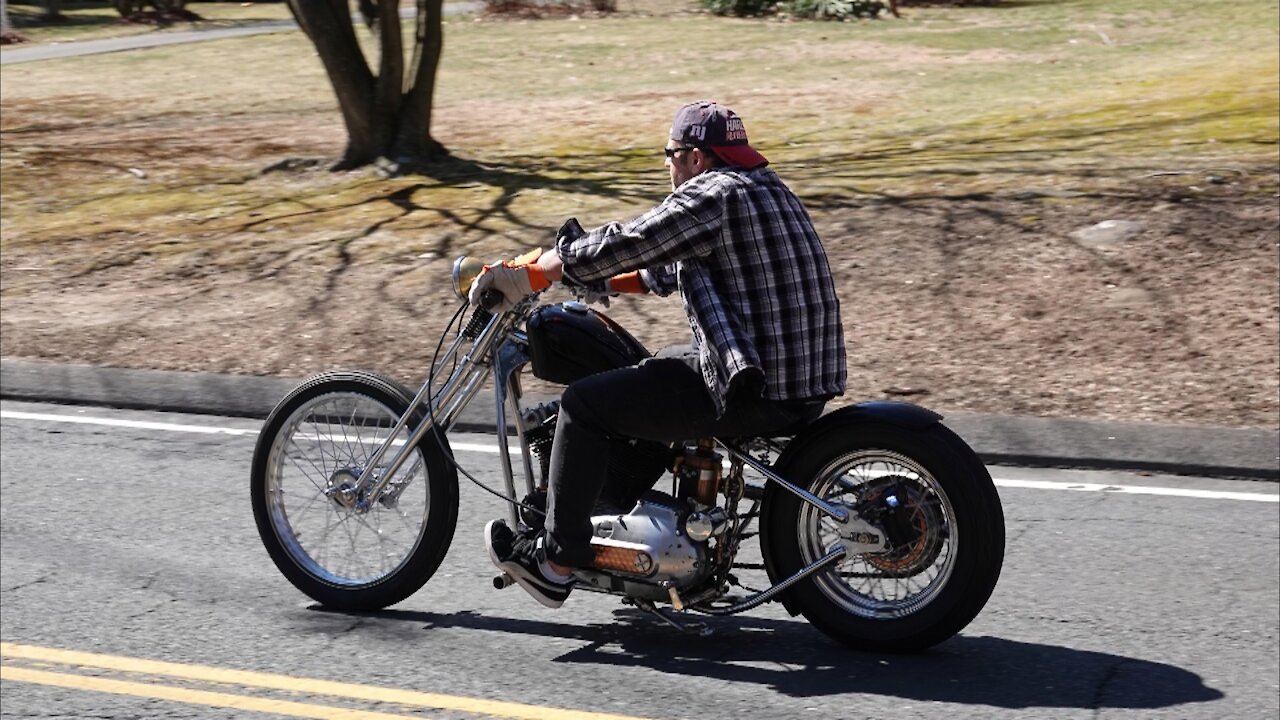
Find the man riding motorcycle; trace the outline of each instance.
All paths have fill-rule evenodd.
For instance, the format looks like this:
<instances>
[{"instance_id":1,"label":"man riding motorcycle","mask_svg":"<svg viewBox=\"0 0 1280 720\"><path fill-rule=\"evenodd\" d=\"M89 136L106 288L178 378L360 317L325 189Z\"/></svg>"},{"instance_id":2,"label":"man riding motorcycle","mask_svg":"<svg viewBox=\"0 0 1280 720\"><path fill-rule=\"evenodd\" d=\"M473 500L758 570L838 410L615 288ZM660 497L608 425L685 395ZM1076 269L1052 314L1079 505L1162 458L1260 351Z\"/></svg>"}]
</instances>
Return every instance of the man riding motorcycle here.
<instances>
[{"instance_id":1,"label":"man riding motorcycle","mask_svg":"<svg viewBox=\"0 0 1280 720\"><path fill-rule=\"evenodd\" d=\"M551 458L545 529L535 534L517 534L500 519L487 524L484 537L492 560L544 606L560 607L573 586L573 569L593 564L591 512L603 488L611 437L673 442L700 437L765 436L818 418L827 400L844 393L846 376L844 342L839 306L825 252L803 205L749 143L742 121L732 110L709 100L681 106L674 117L665 151L673 192L657 207L626 223L612 222L584 234L572 220L558 234L555 247L487 267L469 291L474 304L490 289L502 293L499 309L507 309L558 280L598 295L624 293L680 294L692 332L692 348L686 353L661 353L634 366L596 374L568 385L562 395Z\"/></svg>"}]
</instances>

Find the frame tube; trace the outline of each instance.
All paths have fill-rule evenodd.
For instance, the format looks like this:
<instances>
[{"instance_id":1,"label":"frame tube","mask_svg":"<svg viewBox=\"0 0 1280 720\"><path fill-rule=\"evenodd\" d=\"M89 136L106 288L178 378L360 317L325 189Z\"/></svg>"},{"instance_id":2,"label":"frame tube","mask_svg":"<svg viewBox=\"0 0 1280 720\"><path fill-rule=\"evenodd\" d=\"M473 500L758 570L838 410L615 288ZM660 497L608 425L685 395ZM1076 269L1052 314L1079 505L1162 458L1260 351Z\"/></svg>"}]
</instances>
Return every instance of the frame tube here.
<instances>
[{"instance_id":1,"label":"frame tube","mask_svg":"<svg viewBox=\"0 0 1280 720\"><path fill-rule=\"evenodd\" d=\"M754 608L771 600L789 587L845 557L847 551L842 547L837 547L829 552L824 556L777 584L735 605L725 608L710 608L693 606L688 609L711 615L723 616L737 614Z\"/></svg>"},{"instance_id":2,"label":"frame tube","mask_svg":"<svg viewBox=\"0 0 1280 720\"><path fill-rule=\"evenodd\" d=\"M848 510L834 506L773 472L770 468L744 452L731 447L725 446L733 456L763 475L769 480L775 482L805 502L813 506L826 515L842 523L846 522L850 516Z\"/></svg>"}]
</instances>

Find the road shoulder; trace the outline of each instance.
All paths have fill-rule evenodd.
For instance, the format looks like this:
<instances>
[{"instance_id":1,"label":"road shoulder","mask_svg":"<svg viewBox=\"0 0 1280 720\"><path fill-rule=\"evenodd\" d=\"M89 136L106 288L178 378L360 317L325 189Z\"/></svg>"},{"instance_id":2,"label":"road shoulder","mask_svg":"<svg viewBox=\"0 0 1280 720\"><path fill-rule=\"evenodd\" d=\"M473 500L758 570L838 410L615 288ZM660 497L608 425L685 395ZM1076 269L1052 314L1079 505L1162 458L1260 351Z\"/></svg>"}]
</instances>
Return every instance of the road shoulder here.
<instances>
[{"instance_id":1,"label":"road shoulder","mask_svg":"<svg viewBox=\"0 0 1280 720\"><path fill-rule=\"evenodd\" d=\"M1278 481L1280 477L1280 433L1265 430L960 413L947 414L945 423L972 445L987 464L1016 466L1132 470L1171 474ZM0 396L4 399L262 418L300 379L193 372L108 368L5 358L0 360ZM467 432L493 432L493 397L481 397L466 410L455 429Z\"/></svg>"}]
</instances>

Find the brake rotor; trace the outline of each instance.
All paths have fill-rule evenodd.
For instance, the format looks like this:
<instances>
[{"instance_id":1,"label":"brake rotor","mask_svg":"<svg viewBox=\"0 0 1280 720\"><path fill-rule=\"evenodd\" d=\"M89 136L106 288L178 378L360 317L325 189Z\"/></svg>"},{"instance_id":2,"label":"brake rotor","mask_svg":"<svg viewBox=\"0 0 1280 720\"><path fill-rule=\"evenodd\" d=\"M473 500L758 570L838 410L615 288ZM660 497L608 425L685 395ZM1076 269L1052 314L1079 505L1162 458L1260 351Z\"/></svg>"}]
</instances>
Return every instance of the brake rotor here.
<instances>
[{"instance_id":1,"label":"brake rotor","mask_svg":"<svg viewBox=\"0 0 1280 720\"><path fill-rule=\"evenodd\" d=\"M911 530L910 538L903 543L901 536L893 549L886 552L864 555L864 561L887 575L895 577L906 577L914 575L930 567L941 552L946 535L945 520L938 504L928 502L929 495L916 483L905 477L885 477L870 484L861 505L880 506L888 501L888 495L892 493L897 498L897 506L893 512L908 512L907 522Z\"/></svg>"}]
</instances>

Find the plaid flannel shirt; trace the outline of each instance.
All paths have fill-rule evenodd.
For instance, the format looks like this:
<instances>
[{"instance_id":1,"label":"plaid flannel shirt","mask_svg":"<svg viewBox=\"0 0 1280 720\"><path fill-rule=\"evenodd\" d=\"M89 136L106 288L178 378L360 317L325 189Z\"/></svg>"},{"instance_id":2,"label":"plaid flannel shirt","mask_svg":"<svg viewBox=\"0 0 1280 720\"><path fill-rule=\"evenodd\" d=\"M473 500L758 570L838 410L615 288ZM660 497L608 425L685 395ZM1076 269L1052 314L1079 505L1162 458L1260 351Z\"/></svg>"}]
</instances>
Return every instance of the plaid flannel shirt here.
<instances>
[{"instance_id":1,"label":"plaid flannel shirt","mask_svg":"<svg viewBox=\"0 0 1280 720\"><path fill-rule=\"evenodd\" d=\"M563 236L556 243L568 283L596 284L616 274L638 270L650 291L663 297L678 289L690 324L703 376L719 414L723 414L731 384L744 372L760 373L765 398L775 400L809 400L830 398L844 393L846 376L844 341L839 307L825 251L801 202L770 169L715 168L685 182L655 208L628 223L610 223L575 239Z\"/></svg>"}]
</instances>

